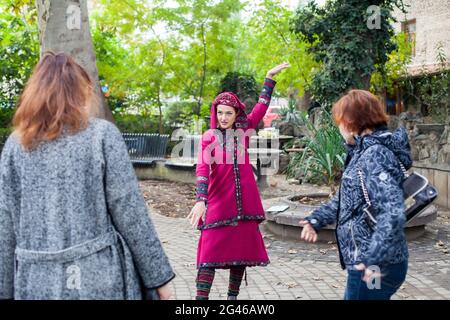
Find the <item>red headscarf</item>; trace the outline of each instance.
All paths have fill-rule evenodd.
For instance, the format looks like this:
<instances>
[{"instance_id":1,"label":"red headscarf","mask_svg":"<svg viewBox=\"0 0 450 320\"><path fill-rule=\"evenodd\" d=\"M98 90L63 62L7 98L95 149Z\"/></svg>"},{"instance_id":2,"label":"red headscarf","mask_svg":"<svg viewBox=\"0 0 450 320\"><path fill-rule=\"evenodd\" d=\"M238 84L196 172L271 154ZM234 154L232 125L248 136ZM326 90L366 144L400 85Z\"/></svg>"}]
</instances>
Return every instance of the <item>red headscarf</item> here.
<instances>
[{"instance_id":1,"label":"red headscarf","mask_svg":"<svg viewBox=\"0 0 450 320\"><path fill-rule=\"evenodd\" d=\"M217 129L217 112L216 107L219 105L223 105L232 107L237 110L237 116L234 125L235 129L245 129L248 127L248 123L247 116L245 112L245 106L234 93L228 92L223 92L216 97L213 103L211 108L210 121L210 129Z\"/></svg>"}]
</instances>

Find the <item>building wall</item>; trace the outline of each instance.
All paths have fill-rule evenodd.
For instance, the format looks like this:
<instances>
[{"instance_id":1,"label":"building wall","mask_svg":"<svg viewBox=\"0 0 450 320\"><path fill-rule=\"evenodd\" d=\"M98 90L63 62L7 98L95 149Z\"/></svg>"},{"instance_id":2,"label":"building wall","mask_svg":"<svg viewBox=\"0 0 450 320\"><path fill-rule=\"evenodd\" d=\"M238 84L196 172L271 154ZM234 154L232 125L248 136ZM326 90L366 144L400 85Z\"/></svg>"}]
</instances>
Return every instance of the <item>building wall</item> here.
<instances>
[{"instance_id":1,"label":"building wall","mask_svg":"<svg viewBox=\"0 0 450 320\"><path fill-rule=\"evenodd\" d=\"M416 19L416 53L410 65L411 71L422 65L432 65L436 63L436 46L441 42L448 60L450 60L450 0L404 0L404 4L408 5L406 15L396 8L394 15L398 21L394 26L396 32L402 31L401 26L401 21Z\"/></svg>"}]
</instances>

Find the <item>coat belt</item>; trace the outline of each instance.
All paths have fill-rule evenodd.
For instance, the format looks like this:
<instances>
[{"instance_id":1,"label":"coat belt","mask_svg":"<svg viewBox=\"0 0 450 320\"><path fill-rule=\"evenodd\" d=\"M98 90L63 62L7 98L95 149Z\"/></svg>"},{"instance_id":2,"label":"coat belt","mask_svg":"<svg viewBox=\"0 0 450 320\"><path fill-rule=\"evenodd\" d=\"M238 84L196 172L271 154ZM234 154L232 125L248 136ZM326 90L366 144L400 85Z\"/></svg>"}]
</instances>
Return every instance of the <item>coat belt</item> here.
<instances>
[{"instance_id":1,"label":"coat belt","mask_svg":"<svg viewBox=\"0 0 450 320\"><path fill-rule=\"evenodd\" d=\"M34 263L37 262L60 262L58 263L70 262L93 254L115 244L117 240L117 235L115 230L111 230L103 234L98 237L77 245L58 251L38 251L16 248L15 253L17 261Z\"/></svg>"}]
</instances>

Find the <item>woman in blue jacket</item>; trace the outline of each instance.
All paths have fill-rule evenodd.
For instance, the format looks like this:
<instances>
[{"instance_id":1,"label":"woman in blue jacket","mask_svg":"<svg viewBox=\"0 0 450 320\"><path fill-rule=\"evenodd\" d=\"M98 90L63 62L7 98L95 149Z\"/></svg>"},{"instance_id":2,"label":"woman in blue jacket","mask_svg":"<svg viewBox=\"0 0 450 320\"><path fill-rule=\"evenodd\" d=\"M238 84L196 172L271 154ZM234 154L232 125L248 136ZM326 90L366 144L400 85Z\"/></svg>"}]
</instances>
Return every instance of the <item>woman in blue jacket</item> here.
<instances>
[{"instance_id":1,"label":"woman in blue jacket","mask_svg":"<svg viewBox=\"0 0 450 320\"><path fill-rule=\"evenodd\" d=\"M387 130L388 118L380 101L370 92L362 90L352 90L334 104L332 109L333 119L338 126L345 141L348 152L340 190L329 203L323 205L300 223L303 227L301 238L310 242L315 242L320 229L329 224L336 223L336 235L341 265L348 272L347 285L344 299L351 300L384 299L388 300L398 289L405 280L408 263L408 250L404 232L404 226L406 221L402 183L404 176L400 163L407 169L412 166L408 137L403 127L392 133ZM371 224L364 210L366 204L359 177L363 178L372 206L376 225Z\"/></svg>"}]
</instances>

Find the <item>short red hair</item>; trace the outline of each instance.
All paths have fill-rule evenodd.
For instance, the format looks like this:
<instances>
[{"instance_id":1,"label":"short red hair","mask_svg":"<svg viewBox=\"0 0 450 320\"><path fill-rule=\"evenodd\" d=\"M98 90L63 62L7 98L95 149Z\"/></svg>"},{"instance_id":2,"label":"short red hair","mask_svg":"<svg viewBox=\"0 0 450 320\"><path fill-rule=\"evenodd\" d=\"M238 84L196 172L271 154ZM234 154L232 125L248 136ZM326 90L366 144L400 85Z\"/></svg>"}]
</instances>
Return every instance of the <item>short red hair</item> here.
<instances>
[{"instance_id":1,"label":"short red hair","mask_svg":"<svg viewBox=\"0 0 450 320\"><path fill-rule=\"evenodd\" d=\"M380 126L387 126L389 118L385 111L383 106L379 99L375 95L368 91L355 89L350 91L342 97L333 105L332 110L333 119L338 126L342 124L349 131L359 134L367 129L373 130Z\"/></svg>"}]
</instances>

